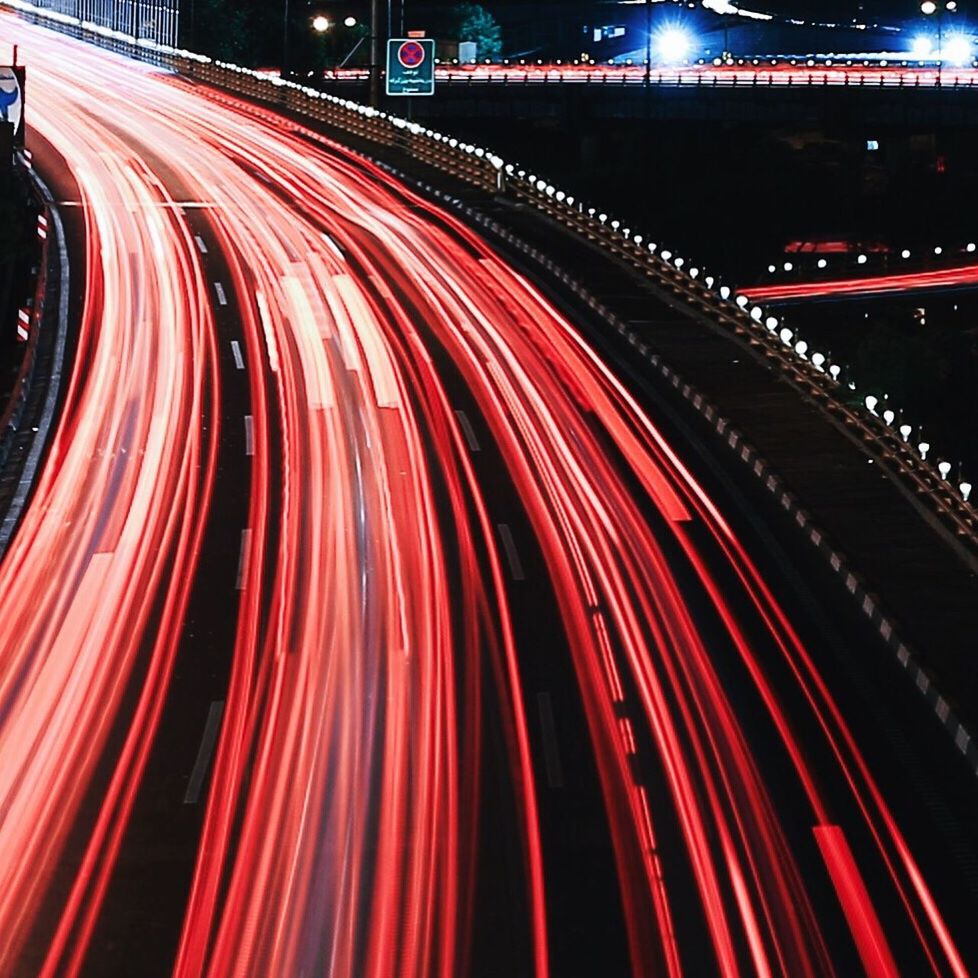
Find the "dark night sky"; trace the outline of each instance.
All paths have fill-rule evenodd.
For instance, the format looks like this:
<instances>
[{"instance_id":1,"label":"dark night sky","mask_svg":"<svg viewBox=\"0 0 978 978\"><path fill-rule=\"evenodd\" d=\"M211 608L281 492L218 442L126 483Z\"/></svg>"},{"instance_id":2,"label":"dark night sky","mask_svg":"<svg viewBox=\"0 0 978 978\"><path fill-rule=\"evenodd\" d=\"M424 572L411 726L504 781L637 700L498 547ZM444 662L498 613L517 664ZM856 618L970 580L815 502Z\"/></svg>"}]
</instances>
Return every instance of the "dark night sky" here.
<instances>
[{"instance_id":1,"label":"dark night sky","mask_svg":"<svg viewBox=\"0 0 978 978\"><path fill-rule=\"evenodd\" d=\"M919 13L919 0L732 0L740 6L786 16L810 19L831 20L850 19L854 17L880 18L900 21ZM485 6L502 10L524 9L528 11L543 5L537 0L480 0ZM968 5L963 2L959 5L963 11ZM603 5L615 6L614 2Z\"/></svg>"},{"instance_id":2,"label":"dark night sky","mask_svg":"<svg viewBox=\"0 0 978 978\"><path fill-rule=\"evenodd\" d=\"M898 23L919 16L919 0L731 0L739 6L783 16L832 22L843 22L854 19ZM518 13L532 17L535 11L540 11L542 15L549 15L558 4L550 0L475 0L504 17ZM443 12L455 4L456 0L403 0L404 6L416 16L428 16ZM589 7L611 9L618 7L619 11L635 11L633 6L620 6L613 0L564 0L563 6L578 12ZM328 7L367 7L367 0L321 0L317 5ZM969 7L978 8L978 0L959 0L959 16L968 17ZM256 8L267 4L267 0L239 0L240 6ZM402 0L392 0L395 10ZM677 4L686 7L685 1Z\"/></svg>"},{"instance_id":3,"label":"dark night sky","mask_svg":"<svg viewBox=\"0 0 978 978\"><path fill-rule=\"evenodd\" d=\"M826 19L843 19L856 17L881 18L892 20L903 20L919 11L919 4L913 0L863 0L856 2L848 0L776 0L754 0L753 7L790 17ZM743 6L753 6L748 1Z\"/></svg>"}]
</instances>

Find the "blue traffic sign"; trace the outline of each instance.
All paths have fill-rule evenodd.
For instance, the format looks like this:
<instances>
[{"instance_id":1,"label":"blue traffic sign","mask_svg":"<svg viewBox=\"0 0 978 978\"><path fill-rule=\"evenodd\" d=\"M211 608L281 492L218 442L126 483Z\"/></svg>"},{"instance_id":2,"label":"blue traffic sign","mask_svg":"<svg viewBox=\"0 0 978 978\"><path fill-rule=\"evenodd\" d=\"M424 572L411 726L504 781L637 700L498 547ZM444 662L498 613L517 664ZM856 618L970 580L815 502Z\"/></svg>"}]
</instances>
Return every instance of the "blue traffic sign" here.
<instances>
[{"instance_id":1,"label":"blue traffic sign","mask_svg":"<svg viewBox=\"0 0 978 978\"><path fill-rule=\"evenodd\" d=\"M435 42L431 39L389 39L388 44L386 91L388 96L434 96L435 84Z\"/></svg>"}]
</instances>

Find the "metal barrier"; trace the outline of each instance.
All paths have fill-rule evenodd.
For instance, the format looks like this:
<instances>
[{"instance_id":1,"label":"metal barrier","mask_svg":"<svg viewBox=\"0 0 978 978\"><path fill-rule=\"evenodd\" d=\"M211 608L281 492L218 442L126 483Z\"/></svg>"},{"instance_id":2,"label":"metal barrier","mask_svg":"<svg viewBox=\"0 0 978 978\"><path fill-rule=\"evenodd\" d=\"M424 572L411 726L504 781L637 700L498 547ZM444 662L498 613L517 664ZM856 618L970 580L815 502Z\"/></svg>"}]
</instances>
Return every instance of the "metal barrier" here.
<instances>
[{"instance_id":1,"label":"metal barrier","mask_svg":"<svg viewBox=\"0 0 978 978\"><path fill-rule=\"evenodd\" d=\"M48 231L49 213L45 204L36 194L31 184L31 192L38 209L37 255L35 259L37 271L32 295L20 310L19 326L27 332L24 354L9 400L0 416L0 467L6 463L21 424L31 390L37 356L39 329L44 310L44 303L47 287L47 278L49 238Z\"/></svg>"}]
</instances>

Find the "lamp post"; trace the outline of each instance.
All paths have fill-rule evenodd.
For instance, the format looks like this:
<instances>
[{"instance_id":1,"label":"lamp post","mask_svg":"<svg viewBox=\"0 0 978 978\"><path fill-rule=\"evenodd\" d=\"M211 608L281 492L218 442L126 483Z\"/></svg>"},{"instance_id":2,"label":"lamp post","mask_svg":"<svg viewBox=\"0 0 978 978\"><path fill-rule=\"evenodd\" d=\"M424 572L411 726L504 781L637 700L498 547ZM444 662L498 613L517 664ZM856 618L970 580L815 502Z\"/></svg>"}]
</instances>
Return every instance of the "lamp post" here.
<instances>
[{"instance_id":1,"label":"lamp post","mask_svg":"<svg viewBox=\"0 0 978 978\"><path fill-rule=\"evenodd\" d=\"M645 80L646 88L650 88L651 82L652 37L652 0L646 0L646 73Z\"/></svg>"},{"instance_id":2,"label":"lamp post","mask_svg":"<svg viewBox=\"0 0 978 978\"><path fill-rule=\"evenodd\" d=\"M382 38L382 6L383 0L371 0L370 53L370 103L373 108L379 108L381 95L382 54L383 47Z\"/></svg>"},{"instance_id":3,"label":"lamp post","mask_svg":"<svg viewBox=\"0 0 978 978\"><path fill-rule=\"evenodd\" d=\"M284 0L283 25L282 60L281 72L280 73L283 80L286 76L288 71L289 39L289 0Z\"/></svg>"},{"instance_id":4,"label":"lamp post","mask_svg":"<svg viewBox=\"0 0 978 978\"><path fill-rule=\"evenodd\" d=\"M957 9L957 0L924 0L920 5L921 14L927 17L936 15L937 19L938 39L938 85L942 85L944 55L943 48L943 30L945 13L954 13Z\"/></svg>"}]
</instances>

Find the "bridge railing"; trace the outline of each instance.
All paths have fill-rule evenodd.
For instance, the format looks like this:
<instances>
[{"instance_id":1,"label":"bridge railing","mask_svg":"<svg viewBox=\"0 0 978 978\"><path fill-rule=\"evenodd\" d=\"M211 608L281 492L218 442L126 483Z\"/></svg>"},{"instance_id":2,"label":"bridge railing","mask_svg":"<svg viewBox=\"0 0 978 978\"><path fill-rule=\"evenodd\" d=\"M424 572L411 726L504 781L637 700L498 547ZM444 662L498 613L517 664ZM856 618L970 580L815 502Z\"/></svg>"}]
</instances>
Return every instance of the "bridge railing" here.
<instances>
[{"instance_id":1,"label":"bridge railing","mask_svg":"<svg viewBox=\"0 0 978 978\"><path fill-rule=\"evenodd\" d=\"M814 351L783 322L699 268L557 188L544 179L502 159L490 151L380 110L303 85L184 51L168 49L76 23L54 23L25 0L0 0L0 5L28 13L32 19L119 52L156 61L186 78L332 126L379 145L395 146L450 175L486 191L509 194L597 245L691 306L716 329L727 333L762 357L889 469L920 507L957 539L970 563L978 569L978 514L969 502L970 484L953 485L941 469L927 460L927 451L915 449L899 429L867 407L853 405L852 387L841 380L842 369Z\"/></svg>"},{"instance_id":2,"label":"bridge railing","mask_svg":"<svg viewBox=\"0 0 978 978\"><path fill-rule=\"evenodd\" d=\"M830 88L951 90L972 90L978 87L978 71L970 69L939 71L926 68L867 69L857 68L796 67L786 71L764 67L725 68L717 69L706 67L657 68L649 74L648 83L655 88L711 89ZM569 68L547 66L519 68L508 66L493 65L469 68L440 66L435 71L436 83L456 88L489 88L544 89L552 85L591 88L643 88L646 84L645 69L613 67ZM369 71L357 68L325 71L317 83L331 90L353 90L368 83Z\"/></svg>"},{"instance_id":3,"label":"bridge railing","mask_svg":"<svg viewBox=\"0 0 978 978\"><path fill-rule=\"evenodd\" d=\"M52 10L40 8L25 0L0 0L0 9L10 9L27 22L51 29L129 58L163 66L172 51L147 39L140 38Z\"/></svg>"},{"instance_id":4,"label":"bridge railing","mask_svg":"<svg viewBox=\"0 0 978 978\"><path fill-rule=\"evenodd\" d=\"M787 71L767 68L719 69L692 68L654 69L647 79L653 87L710 89L789 88L798 87L887 89L891 88L972 89L978 86L978 72L950 70L942 73L926 69L842 69L798 67ZM586 70L533 68L521 69L490 67L483 69L441 68L435 70L438 84L468 87L512 87L537 88L553 84L602 87L642 87L647 83L644 69L595 68ZM339 83L360 81L363 77L352 73L348 78L337 73L328 79Z\"/></svg>"}]
</instances>

